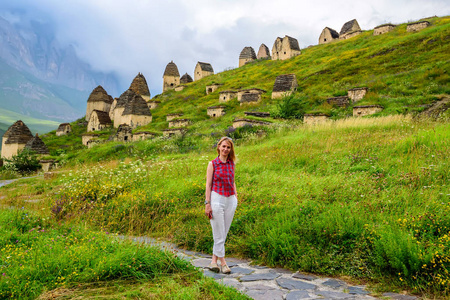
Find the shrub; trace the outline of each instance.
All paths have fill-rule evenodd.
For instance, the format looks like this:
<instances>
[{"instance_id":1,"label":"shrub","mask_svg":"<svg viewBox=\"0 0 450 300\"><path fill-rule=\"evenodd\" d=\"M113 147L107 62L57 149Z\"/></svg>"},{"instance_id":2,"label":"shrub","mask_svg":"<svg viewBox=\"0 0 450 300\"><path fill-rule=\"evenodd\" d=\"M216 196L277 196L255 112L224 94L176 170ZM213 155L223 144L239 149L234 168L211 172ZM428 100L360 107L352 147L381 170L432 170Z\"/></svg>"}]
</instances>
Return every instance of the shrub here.
<instances>
[{"instance_id":1,"label":"shrub","mask_svg":"<svg viewBox=\"0 0 450 300\"><path fill-rule=\"evenodd\" d=\"M34 152L27 149L25 149L10 159L5 159L6 165L5 163L5 168L9 170L17 171L21 174L26 174L37 171L41 168L41 164L40 164L36 154Z\"/></svg>"}]
</instances>

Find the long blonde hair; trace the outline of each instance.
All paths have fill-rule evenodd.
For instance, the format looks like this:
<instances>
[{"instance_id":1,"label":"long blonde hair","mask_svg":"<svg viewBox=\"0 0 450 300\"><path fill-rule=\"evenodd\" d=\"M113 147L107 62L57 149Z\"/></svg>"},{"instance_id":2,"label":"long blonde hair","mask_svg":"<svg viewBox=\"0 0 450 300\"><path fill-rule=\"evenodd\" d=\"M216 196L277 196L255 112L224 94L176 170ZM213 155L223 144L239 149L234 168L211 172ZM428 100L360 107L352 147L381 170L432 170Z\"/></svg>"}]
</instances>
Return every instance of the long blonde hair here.
<instances>
[{"instance_id":1,"label":"long blonde hair","mask_svg":"<svg viewBox=\"0 0 450 300\"><path fill-rule=\"evenodd\" d=\"M223 141L227 141L230 145L231 147L230 151L228 155L228 159L232 161L233 162L235 162L236 156L235 158L234 144L231 138L227 137L222 137L219 141L217 145L217 151L218 155L220 155L220 151L219 148Z\"/></svg>"}]
</instances>

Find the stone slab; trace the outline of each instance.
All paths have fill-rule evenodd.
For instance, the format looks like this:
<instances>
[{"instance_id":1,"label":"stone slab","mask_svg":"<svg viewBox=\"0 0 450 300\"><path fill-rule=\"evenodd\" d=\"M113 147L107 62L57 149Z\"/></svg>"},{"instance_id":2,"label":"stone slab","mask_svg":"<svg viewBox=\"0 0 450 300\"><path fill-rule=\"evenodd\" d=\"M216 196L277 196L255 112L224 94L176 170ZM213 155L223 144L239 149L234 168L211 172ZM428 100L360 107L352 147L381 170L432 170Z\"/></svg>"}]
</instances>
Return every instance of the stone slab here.
<instances>
[{"instance_id":1,"label":"stone slab","mask_svg":"<svg viewBox=\"0 0 450 300\"><path fill-rule=\"evenodd\" d=\"M307 299L311 298L311 297L308 292L304 291L293 291L288 294L287 295L285 299L288 300L294 300Z\"/></svg>"},{"instance_id":2,"label":"stone slab","mask_svg":"<svg viewBox=\"0 0 450 300\"><path fill-rule=\"evenodd\" d=\"M294 278L305 280L312 281L316 279L318 279L318 277L313 275L309 275L300 273L296 273L293 275L293 279Z\"/></svg>"},{"instance_id":3,"label":"stone slab","mask_svg":"<svg viewBox=\"0 0 450 300\"><path fill-rule=\"evenodd\" d=\"M197 258L192 260L192 265L196 266L194 267L205 268L210 264L211 260L206 258Z\"/></svg>"},{"instance_id":4,"label":"stone slab","mask_svg":"<svg viewBox=\"0 0 450 300\"><path fill-rule=\"evenodd\" d=\"M243 276L238 279L242 282L254 281L263 280L273 280L280 276L280 274L276 273L269 272L267 273L260 273L248 275Z\"/></svg>"},{"instance_id":5,"label":"stone slab","mask_svg":"<svg viewBox=\"0 0 450 300\"><path fill-rule=\"evenodd\" d=\"M247 295L253 299L258 300L283 300L283 296L284 294L282 291L278 290L265 290L267 291L261 290L249 290L245 292Z\"/></svg>"},{"instance_id":6,"label":"stone slab","mask_svg":"<svg viewBox=\"0 0 450 300\"><path fill-rule=\"evenodd\" d=\"M356 296L355 295L351 295L347 293L338 292L330 291L317 291L314 293L325 298L334 299L355 299Z\"/></svg>"},{"instance_id":7,"label":"stone slab","mask_svg":"<svg viewBox=\"0 0 450 300\"><path fill-rule=\"evenodd\" d=\"M317 288L317 286L313 284L300 281L300 280L284 278L278 278L280 279L276 279L277 284L283 288L285 289L292 290L313 290Z\"/></svg>"},{"instance_id":8,"label":"stone slab","mask_svg":"<svg viewBox=\"0 0 450 300\"><path fill-rule=\"evenodd\" d=\"M204 276L209 277L216 279L221 279L227 276L225 275L220 273L216 273L208 270L204 270Z\"/></svg>"},{"instance_id":9,"label":"stone slab","mask_svg":"<svg viewBox=\"0 0 450 300\"><path fill-rule=\"evenodd\" d=\"M255 271L250 269L238 267L234 267L230 269L232 274L237 274L235 273L239 274L248 275L254 272Z\"/></svg>"},{"instance_id":10,"label":"stone slab","mask_svg":"<svg viewBox=\"0 0 450 300\"><path fill-rule=\"evenodd\" d=\"M396 300L415 300L419 298L415 296L413 296L400 294L394 293L384 293L383 296L385 297L389 297Z\"/></svg>"},{"instance_id":11,"label":"stone slab","mask_svg":"<svg viewBox=\"0 0 450 300\"><path fill-rule=\"evenodd\" d=\"M321 284L328 286L332 288L337 289L341 287L346 286L347 285L343 282L335 279L329 279Z\"/></svg>"},{"instance_id":12,"label":"stone slab","mask_svg":"<svg viewBox=\"0 0 450 300\"><path fill-rule=\"evenodd\" d=\"M238 280L233 278L225 277L226 278L218 279L217 281L222 284L228 286L232 287L240 291L246 290L245 289L245 288Z\"/></svg>"},{"instance_id":13,"label":"stone slab","mask_svg":"<svg viewBox=\"0 0 450 300\"><path fill-rule=\"evenodd\" d=\"M362 295L368 295L369 293L369 292L360 287L351 286L347 288L349 292L349 294Z\"/></svg>"}]
</instances>

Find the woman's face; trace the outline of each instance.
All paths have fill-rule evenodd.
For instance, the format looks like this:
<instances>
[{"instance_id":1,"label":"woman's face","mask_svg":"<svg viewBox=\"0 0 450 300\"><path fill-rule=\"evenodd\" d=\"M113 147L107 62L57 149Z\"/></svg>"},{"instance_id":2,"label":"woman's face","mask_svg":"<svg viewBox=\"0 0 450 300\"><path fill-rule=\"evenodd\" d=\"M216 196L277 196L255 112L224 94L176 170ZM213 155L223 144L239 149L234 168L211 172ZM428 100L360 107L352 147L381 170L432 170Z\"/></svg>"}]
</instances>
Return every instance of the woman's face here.
<instances>
[{"instance_id":1,"label":"woman's face","mask_svg":"<svg viewBox=\"0 0 450 300\"><path fill-rule=\"evenodd\" d=\"M230 154L231 149L231 145L228 141L224 140L222 142L219 147L220 155L224 157L228 157L229 152Z\"/></svg>"}]
</instances>

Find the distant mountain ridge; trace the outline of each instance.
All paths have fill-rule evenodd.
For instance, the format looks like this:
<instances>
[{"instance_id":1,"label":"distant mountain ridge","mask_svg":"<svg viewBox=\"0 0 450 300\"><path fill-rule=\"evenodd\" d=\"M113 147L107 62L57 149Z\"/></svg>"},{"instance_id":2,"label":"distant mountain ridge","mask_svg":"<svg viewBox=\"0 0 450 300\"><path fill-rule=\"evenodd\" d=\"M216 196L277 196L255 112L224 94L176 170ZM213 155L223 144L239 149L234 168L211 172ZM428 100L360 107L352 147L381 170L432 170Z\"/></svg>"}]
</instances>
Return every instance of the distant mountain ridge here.
<instances>
[{"instance_id":1,"label":"distant mountain ridge","mask_svg":"<svg viewBox=\"0 0 450 300\"><path fill-rule=\"evenodd\" d=\"M114 74L107 74L93 71L89 65L78 58L72 45L62 47L55 38L53 30L50 26L32 21L31 26L24 24L13 24L0 17L0 107L7 111L16 113L20 116L42 120L41 125L47 121L70 122L84 115L87 99L90 93L97 85L101 85L111 94L117 94L119 84ZM0 114L0 122L8 125L9 116ZM42 128L34 128L31 124L32 131L42 130ZM54 122L48 122L48 127L53 126Z\"/></svg>"}]
</instances>

